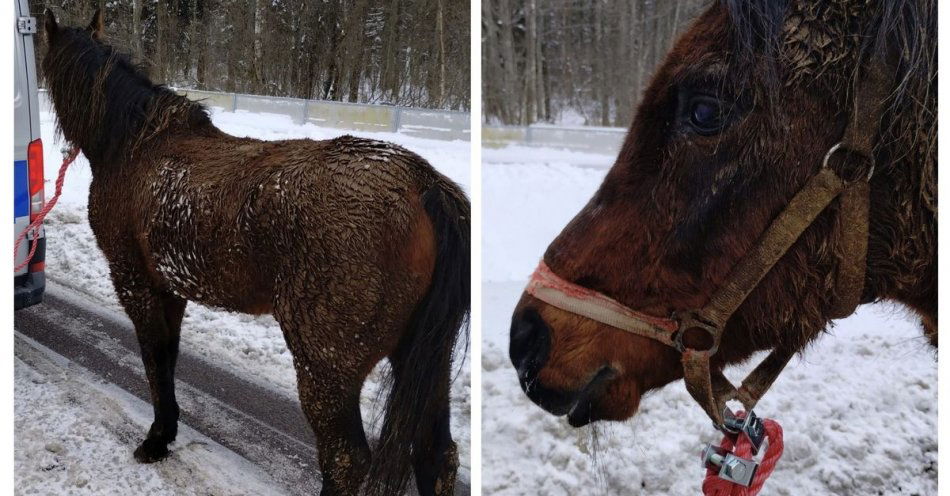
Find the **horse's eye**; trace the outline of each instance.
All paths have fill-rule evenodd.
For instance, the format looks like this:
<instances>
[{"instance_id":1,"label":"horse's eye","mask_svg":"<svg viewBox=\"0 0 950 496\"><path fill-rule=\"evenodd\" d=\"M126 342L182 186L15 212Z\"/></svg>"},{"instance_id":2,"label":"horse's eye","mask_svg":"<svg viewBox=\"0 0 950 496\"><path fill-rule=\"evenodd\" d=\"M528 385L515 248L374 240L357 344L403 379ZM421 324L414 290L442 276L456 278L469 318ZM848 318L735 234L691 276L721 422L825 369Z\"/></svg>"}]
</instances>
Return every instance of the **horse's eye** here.
<instances>
[{"instance_id":1,"label":"horse's eye","mask_svg":"<svg viewBox=\"0 0 950 496\"><path fill-rule=\"evenodd\" d=\"M725 125L726 119L723 111L718 100L708 97L695 97L690 101L689 108L689 122L692 128L698 133L702 135L711 135L720 132Z\"/></svg>"}]
</instances>

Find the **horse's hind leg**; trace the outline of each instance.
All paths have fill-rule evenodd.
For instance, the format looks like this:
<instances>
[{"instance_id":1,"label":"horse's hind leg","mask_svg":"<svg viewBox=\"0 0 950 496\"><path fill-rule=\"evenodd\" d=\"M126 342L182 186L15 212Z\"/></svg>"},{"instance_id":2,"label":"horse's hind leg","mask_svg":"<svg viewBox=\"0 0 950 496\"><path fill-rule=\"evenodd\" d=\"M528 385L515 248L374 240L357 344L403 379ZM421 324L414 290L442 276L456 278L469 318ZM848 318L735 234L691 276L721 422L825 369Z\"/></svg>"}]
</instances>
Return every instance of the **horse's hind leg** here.
<instances>
[{"instance_id":1,"label":"horse's hind leg","mask_svg":"<svg viewBox=\"0 0 950 496\"><path fill-rule=\"evenodd\" d=\"M359 400L362 381L344 374L330 373L325 362L303 358L297 366L298 388L302 407L314 431L317 441L318 456L323 485L320 496L356 495L368 470L371 455L363 427L359 404ZM313 371L321 377L315 379L308 371Z\"/></svg>"},{"instance_id":2,"label":"horse's hind leg","mask_svg":"<svg viewBox=\"0 0 950 496\"><path fill-rule=\"evenodd\" d=\"M135 267L117 267L113 264L113 280L118 297L135 328L149 385L154 415L154 419L146 438L134 452L135 459L143 463L151 463L165 458L168 454L167 446L176 439L179 408L175 398L174 373L178 352L181 323L187 301L166 292L155 289L142 271Z\"/></svg>"},{"instance_id":3,"label":"horse's hind leg","mask_svg":"<svg viewBox=\"0 0 950 496\"><path fill-rule=\"evenodd\" d=\"M316 435L319 464L323 483L321 496L357 495L372 459L363 427L359 405L362 384L372 367L371 358L366 348L348 342L340 336L353 337L363 332L363 326L344 325L330 312L319 312L320 304L277 304L274 312L293 356L301 406Z\"/></svg>"},{"instance_id":4,"label":"horse's hind leg","mask_svg":"<svg viewBox=\"0 0 950 496\"><path fill-rule=\"evenodd\" d=\"M438 382L438 397L436 401L440 404L439 412L431 425L431 431L424 434L431 436L430 449L413 448L413 468L420 496L441 496L454 494L457 471L459 464L457 447L452 438L450 430L450 378L451 370L447 369L438 373L432 380ZM399 382L401 368L414 366L399 358L397 353L392 359L394 379Z\"/></svg>"}]
</instances>

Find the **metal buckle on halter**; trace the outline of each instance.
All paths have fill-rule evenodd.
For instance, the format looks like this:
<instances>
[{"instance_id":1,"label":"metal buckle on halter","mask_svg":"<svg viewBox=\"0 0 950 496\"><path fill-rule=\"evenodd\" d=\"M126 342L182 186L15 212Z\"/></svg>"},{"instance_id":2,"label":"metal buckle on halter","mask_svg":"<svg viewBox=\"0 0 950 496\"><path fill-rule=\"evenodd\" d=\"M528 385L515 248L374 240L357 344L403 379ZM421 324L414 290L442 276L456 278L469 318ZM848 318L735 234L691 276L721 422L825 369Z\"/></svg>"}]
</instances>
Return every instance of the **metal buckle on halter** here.
<instances>
[{"instance_id":1,"label":"metal buckle on halter","mask_svg":"<svg viewBox=\"0 0 950 496\"><path fill-rule=\"evenodd\" d=\"M839 150L843 149L843 142L838 142L830 148L826 153L823 160L822 165L822 169L827 169L830 158ZM871 165L866 179L868 182L872 178L875 171L875 163L873 158L869 158Z\"/></svg>"},{"instance_id":2,"label":"metal buckle on halter","mask_svg":"<svg viewBox=\"0 0 950 496\"><path fill-rule=\"evenodd\" d=\"M678 328L673 337L673 342L674 346L680 353L684 353L688 349L683 342L683 337L686 332L692 329L699 329L706 332L713 341L712 347L707 350L696 350L699 351L708 351L710 357L718 351L719 343L720 328L716 325L708 320L703 318L696 310L676 311L672 318L678 322Z\"/></svg>"},{"instance_id":3,"label":"metal buckle on halter","mask_svg":"<svg viewBox=\"0 0 950 496\"><path fill-rule=\"evenodd\" d=\"M719 446L708 444L702 452L703 467L717 472L718 477L724 480L747 487L751 485L759 464L752 460L741 458Z\"/></svg>"},{"instance_id":4,"label":"metal buckle on halter","mask_svg":"<svg viewBox=\"0 0 950 496\"><path fill-rule=\"evenodd\" d=\"M722 428L725 433L738 436L743 435L749 439L751 446L753 455L757 455L766 437L765 427L763 423L755 414L752 410L749 410L744 417L737 417L727 406L723 411L724 424Z\"/></svg>"}]
</instances>

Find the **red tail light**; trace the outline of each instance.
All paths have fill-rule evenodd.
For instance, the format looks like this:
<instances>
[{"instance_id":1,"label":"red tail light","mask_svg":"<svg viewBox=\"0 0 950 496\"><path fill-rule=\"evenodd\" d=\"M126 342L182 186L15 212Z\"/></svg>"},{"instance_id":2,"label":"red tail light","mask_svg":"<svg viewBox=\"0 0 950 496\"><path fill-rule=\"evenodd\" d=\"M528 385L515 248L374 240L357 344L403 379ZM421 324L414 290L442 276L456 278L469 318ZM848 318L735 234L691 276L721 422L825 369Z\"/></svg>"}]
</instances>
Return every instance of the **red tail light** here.
<instances>
[{"instance_id":1,"label":"red tail light","mask_svg":"<svg viewBox=\"0 0 950 496\"><path fill-rule=\"evenodd\" d=\"M28 144L28 170L30 198L31 212L31 219L42 209L44 201L44 173L43 148L41 139L37 139Z\"/></svg>"}]
</instances>

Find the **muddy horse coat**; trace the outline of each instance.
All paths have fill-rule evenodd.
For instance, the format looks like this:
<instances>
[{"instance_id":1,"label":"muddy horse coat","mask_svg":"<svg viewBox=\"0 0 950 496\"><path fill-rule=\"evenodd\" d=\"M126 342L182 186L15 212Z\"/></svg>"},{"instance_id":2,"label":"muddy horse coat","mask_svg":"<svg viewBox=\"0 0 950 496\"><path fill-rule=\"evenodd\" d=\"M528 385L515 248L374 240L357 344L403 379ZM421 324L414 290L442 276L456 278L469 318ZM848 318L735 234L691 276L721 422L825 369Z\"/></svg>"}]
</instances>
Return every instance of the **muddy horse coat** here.
<instances>
[{"instance_id":1,"label":"muddy horse coat","mask_svg":"<svg viewBox=\"0 0 950 496\"><path fill-rule=\"evenodd\" d=\"M93 174L89 200L89 223L108 262L117 297L136 327L156 418L135 456L140 462L153 462L168 456L167 445L175 439L179 414L174 391L174 370L182 318L188 301L254 314L273 313L293 356L302 407L316 434L324 494L357 494L362 488L370 494L394 494L404 491L412 468L421 494L453 494L458 455L449 431L449 391L452 355L469 308L469 204L462 191L419 156L393 144L348 136L319 142L306 139L269 142L231 136L213 126L204 107L152 82L104 42L102 18L98 12L87 29L60 27L48 10L45 25L49 51L42 63L62 134L88 157ZM363 429L359 406L360 387L376 363L387 356L392 364L392 386L379 443L371 454Z\"/></svg>"}]
</instances>

